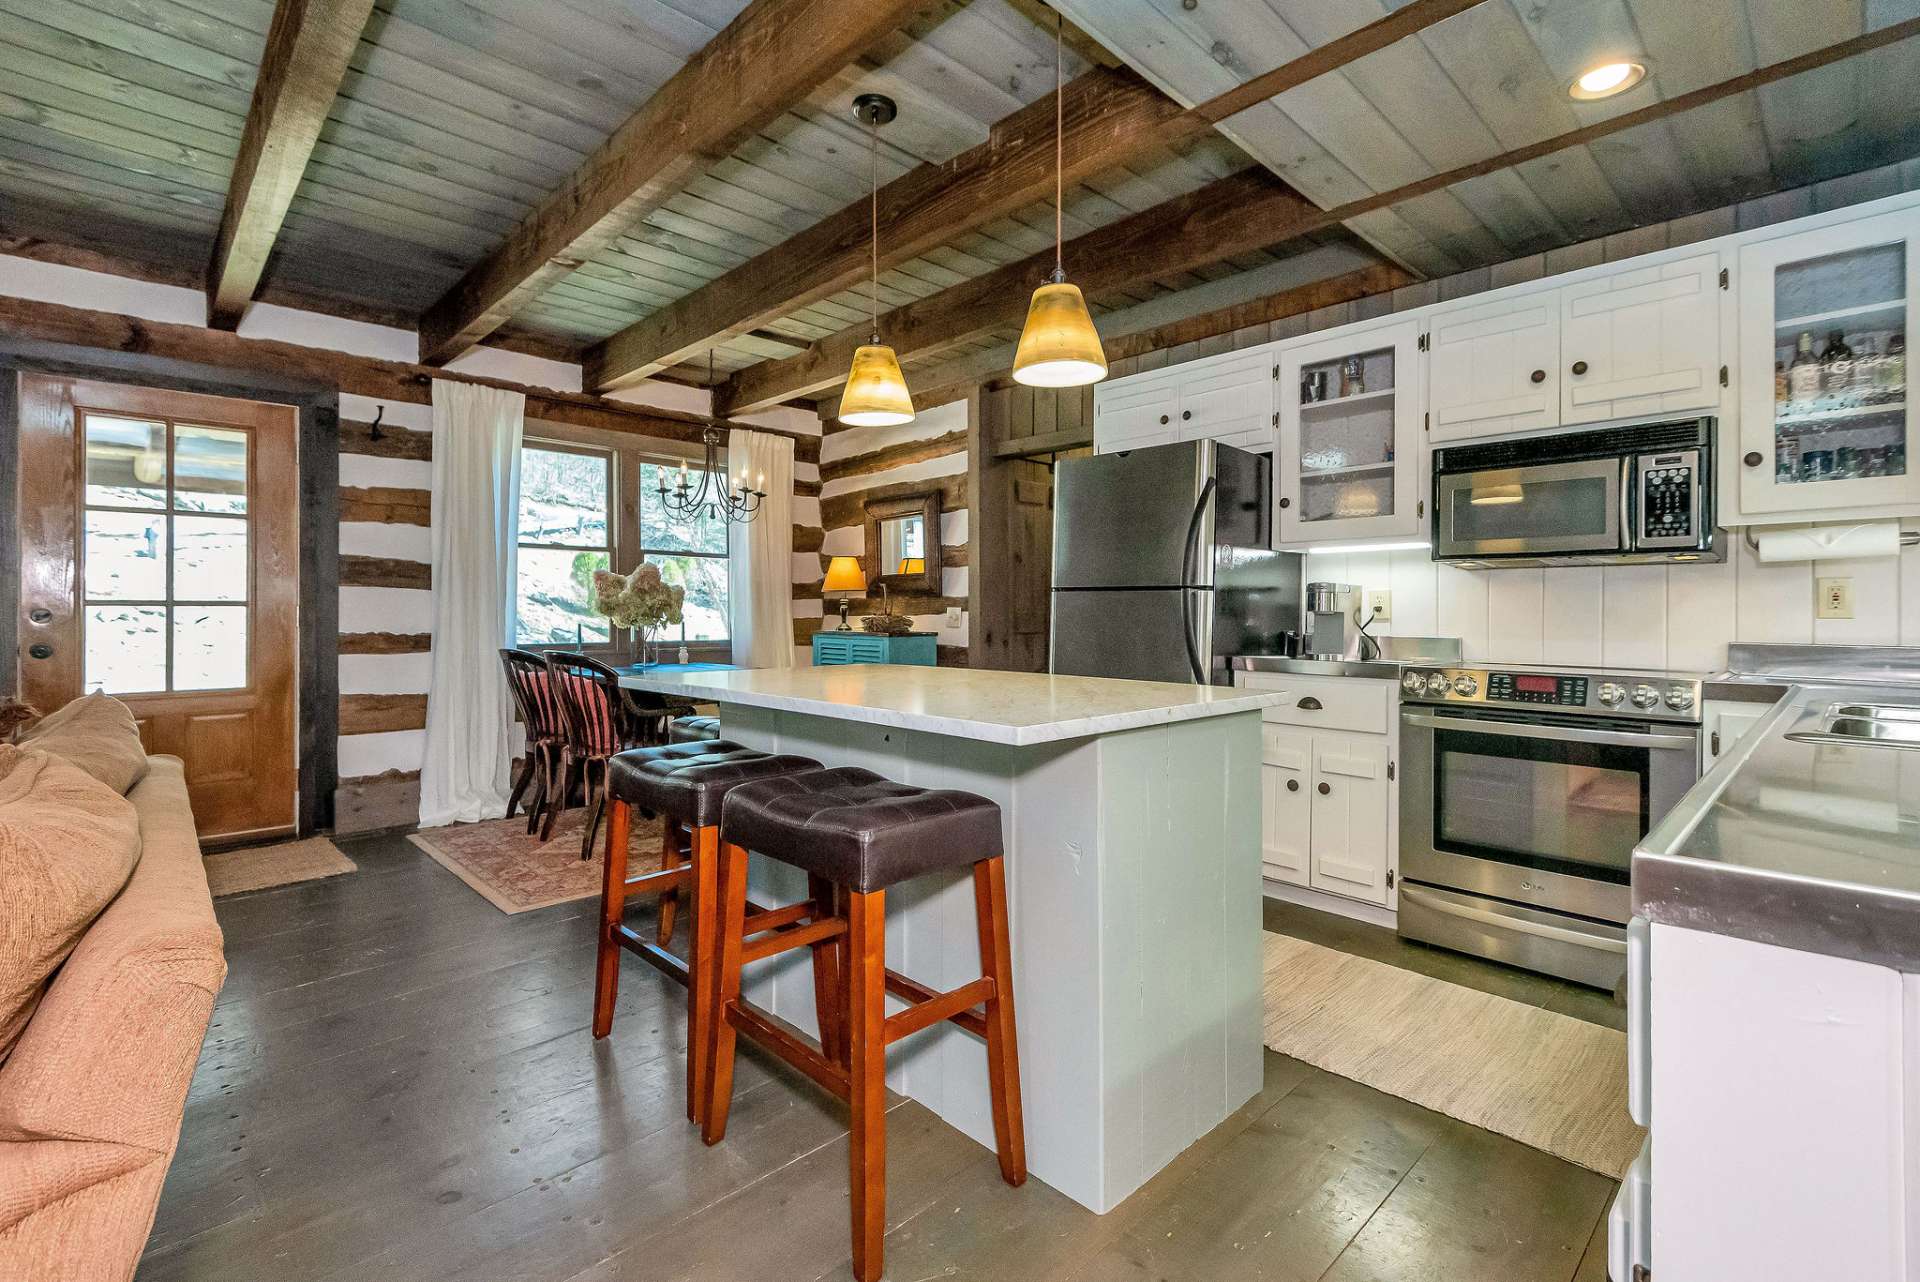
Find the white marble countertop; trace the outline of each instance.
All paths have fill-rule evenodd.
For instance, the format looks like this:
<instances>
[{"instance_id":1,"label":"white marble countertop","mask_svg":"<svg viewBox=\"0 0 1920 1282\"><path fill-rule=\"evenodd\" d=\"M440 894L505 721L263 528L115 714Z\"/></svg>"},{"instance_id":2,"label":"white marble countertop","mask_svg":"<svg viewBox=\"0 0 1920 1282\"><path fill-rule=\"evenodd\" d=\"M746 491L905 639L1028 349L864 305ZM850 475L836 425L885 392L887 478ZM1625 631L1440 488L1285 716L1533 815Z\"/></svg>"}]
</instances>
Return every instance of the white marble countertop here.
<instances>
[{"instance_id":1,"label":"white marble countertop","mask_svg":"<svg viewBox=\"0 0 1920 1282\"><path fill-rule=\"evenodd\" d=\"M970 669L878 664L858 664L786 669L747 669L681 673L621 672L620 683L628 689L681 696L692 701L741 704L1018 746L1047 743L1161 724L1233 714L1276 705L1289 697L1280 691Z\"/></svg>"}]
</instances>

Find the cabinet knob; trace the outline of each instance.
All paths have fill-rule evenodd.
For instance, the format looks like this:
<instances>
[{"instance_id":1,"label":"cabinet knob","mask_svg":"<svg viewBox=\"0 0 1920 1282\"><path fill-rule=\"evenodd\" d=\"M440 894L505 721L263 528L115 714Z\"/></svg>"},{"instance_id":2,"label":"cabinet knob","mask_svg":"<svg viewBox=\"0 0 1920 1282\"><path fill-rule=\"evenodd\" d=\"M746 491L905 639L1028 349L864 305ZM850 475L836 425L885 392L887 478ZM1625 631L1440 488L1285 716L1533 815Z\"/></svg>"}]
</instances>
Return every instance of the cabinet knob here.
<instances>
[{"instance_id":1,"label":"cabinet knob","mask_svg":"<svg viewBox=\"0 0 1920 1282\"><path fill-rule=\"evenodd\" d=\"M45 643L36 643L30 647L28 652L31 658L41 660L51 658L54 652L52 647Z\"/></svg>"},{"instance_id":2,"label":"cabinet knob","mask_svg":"<svg viewBox=\"0 0 1920 1282\"><path fill-rule=\"evenodd\" d=\"M1298 779L1288 779L1286 785L1288 792L1298 792L1300 785Z\"/></svg>"},{"instance_id":3,"label":"cabinet knob","mask_svg":"<svg viewBox=\"0 0 1920 1282\"><path fill-rule=\"evenodd\" d=\"M1285 509L1289 507L1291 502L1290 498L1284 496L1278 499L1278 505L1281 509Z\"/></svg>"},{"instance_id":4,"label":"cabinet knob","mask_svg":"<svg viewBox=\"0 0 1920 1282\"><path fill-rule=\"evenodd\" d=\"M1170 422L1168 415L1160 415L1159 420L1160 424L1164 425Z\"/></svg>"},{"instance_id":5,"label":"cabinet knob","mask_svg":"<svg viewBox=\"0 0 1920 1282\"><path fill-rule=\"evenodd\" d=\"M1588 370L1588 363L1582 360L1573 363L1571 367L1571 372L1577 376L1584 375Z\"/></svg>"},{"instance_id":6,"label":"cabinet knob","mask_svg":"<svg viewBox=\"0 0 1920 1282\"><path fill-rule=\"evenodd\" d=\"M1183 411L1181 416L1183 421L1190 420L1192 416L1190 411Z\"/></svg>"},{"instance_id":7,"label":"cabinet knob","mask_svg":"<svg viewBox=\"0 0 1920 1282\"><path fill-rule=\"evenodd\" d=\"M1539 384L1545 381L1546 373L1543 369L1535 369L1530 376L1530 381L1534 384Z\"/></svg>"},{"instance_id":8,"label":"cabinet knob","mask_svg":"<svg viewBox=\"0 0 1920 1282\"><path fill-rule=\"evenodd\" d=\"M50 621L53 615L47 608L36 607L29 612L29 619L32 623L44 625Z\"/></svg>"},{"instance_id":9,"label":"cabinet knob","mask_svg":"<svg viewBox=\"0 0 1920 1282\"><path fill-rule=\"evenodd\" d=\"M1763 461L1763 455L1757 451L1750 451L1743 456L1743 463L1749 467L1757 467L1761 465Z\"/></svg>"},{"instance_id":10,"label":"cabinet knob","mask_svg":"<svg viewBox=\"0 0 1920 1282\"><path fill-rule=\"evenodd\" d=\"M1306 696L1298 700L1297 707L1303 710L1314 711L1323 710L1323 703L1314 696Z\"/></svg>"},{"instance_id":11,"label":"cabinet knob","mask_svg":"<svg viewBox=\"0 0 1920 1282\"><path fill-rule=\"evenodd\" d=\"M1321 796L1330 795L1331 790L1329 783L1322 781L1317 786L1317 790Z\"/></svg>"}]
</instances>

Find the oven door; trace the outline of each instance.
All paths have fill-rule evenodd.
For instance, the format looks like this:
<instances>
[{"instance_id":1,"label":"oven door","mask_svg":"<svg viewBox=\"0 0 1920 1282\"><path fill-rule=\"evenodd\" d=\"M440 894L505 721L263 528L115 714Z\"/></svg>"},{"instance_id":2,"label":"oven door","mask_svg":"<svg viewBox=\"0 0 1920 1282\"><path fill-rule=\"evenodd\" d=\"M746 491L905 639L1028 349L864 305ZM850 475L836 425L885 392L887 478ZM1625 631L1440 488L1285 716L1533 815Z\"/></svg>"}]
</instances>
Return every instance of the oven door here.
<instances>
[{"instance_id":1,"label":"oven door","mask_svg":"<svg viewBox=\"0 0 1920 1282\"><path fill-rule=\"evenodd\" d=\"M1472 713L1411 707L1402 710L1404 774L1401 871L1405 879L1623 925L1630 915L1629 878L1632 849L1699 778L1698 728L1480 710Z\"/></svg>"},{"instance_id":2,"label":"oven door","mask_svg":"<svg viewBox=\"0 0 1920 1282\"><path fill-rule=\"evenodd\" d=\"M1627 550L1626 476L1631 460L1616 456L1605 458L1438 475L1435 479L1435 559L1618 553Z\"/></svg>"}]
</instances>

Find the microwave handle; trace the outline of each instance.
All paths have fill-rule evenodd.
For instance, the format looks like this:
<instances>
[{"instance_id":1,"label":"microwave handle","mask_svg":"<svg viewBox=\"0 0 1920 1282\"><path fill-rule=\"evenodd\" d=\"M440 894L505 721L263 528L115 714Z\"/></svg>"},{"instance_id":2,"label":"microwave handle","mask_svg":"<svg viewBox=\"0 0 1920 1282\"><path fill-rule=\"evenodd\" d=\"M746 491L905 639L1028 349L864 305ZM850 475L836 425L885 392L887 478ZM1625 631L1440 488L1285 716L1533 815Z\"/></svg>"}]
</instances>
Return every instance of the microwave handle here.
<instances>
[{"instance_id":1,"label":"microwave handle","mask_svg":"<svg viewBox=\"0 0 1920 1282\"><path fill-rule=\"evenodd\" d=\"M1663 733L1589 729L1567 726L1539 726L1517 722L1494 722L1402 711L1402 724L1429 728L1552 740L1565 740L1599 745L1694 751L1698 742L1697 732Z\"/></svg>"},{"instance_id":2,"label":"microwave handle","mask_svg":"<svg viewBox=\"0 0 1920 1282\"><path fill-rule=\"evenodd\" d=\"M1625 455L1620 460L1621 473L1619 506L1620 510L1620 530L1619 547L1628 552L1638 550L1639 540L1635 495L1636 459L1634 455Z\"/></svg>"}]
</instances>

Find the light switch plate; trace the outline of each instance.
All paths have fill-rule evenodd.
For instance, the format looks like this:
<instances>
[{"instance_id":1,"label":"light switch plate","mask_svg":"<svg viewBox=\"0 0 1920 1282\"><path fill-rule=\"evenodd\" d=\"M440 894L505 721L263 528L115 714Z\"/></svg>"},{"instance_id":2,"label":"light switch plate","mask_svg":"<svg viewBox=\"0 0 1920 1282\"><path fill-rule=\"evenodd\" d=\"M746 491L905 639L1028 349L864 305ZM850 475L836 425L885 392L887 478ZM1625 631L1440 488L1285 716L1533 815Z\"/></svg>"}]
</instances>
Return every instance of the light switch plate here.
<instances>
[{"instance_id":1,"label":"light switch plate","mask_svg":"<svg viewBox=\"0 0 1920 1282\"><path fill-rule=\"evenodd\" d=\"M1816 617L1822 619L1852 619L1854 615L1851 577L1818 578L1816 582Z\"/></svg>"},{"instance_id":2,"label":"light switch plate","mask_svg":"<svg viewBox=\"0 0 1920 1282\"><path fill-rule=\"evenodd\" d=\"M949 606L945 612L945 626L949 629L958 629L961 624L961 608L957 606Z\"/></svg>"},{"instance_id":3,"label":"light switch plate","mask_svg":"<svg viewBox=\"0 0 1920 1282\"><path fill-rule=\"evenodd\" d=\"M1368 614L1371 619L1384 622L1391 620L1391 592L1387 590L1370 590L1365 593L1365 602Z\"/></svg>"}]
</instances>

